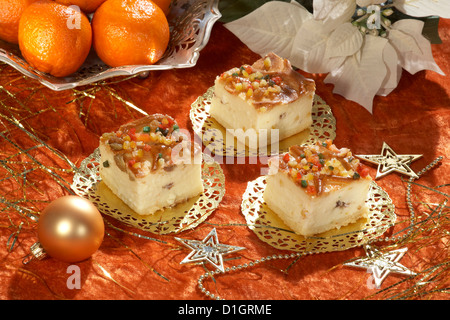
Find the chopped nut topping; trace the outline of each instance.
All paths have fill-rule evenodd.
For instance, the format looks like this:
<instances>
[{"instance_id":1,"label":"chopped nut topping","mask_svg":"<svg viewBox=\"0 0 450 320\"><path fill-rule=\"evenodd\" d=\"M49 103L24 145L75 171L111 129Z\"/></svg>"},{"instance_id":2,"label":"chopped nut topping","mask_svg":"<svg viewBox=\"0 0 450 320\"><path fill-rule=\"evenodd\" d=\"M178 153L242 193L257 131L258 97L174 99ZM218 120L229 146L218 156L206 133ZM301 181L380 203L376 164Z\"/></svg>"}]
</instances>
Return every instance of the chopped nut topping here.
<instances>
[{"instance_id":1,"label":"chopped nut topping","mask_svg":"<svg viewBox=\"0 0 450 320\"><path fill-rule=\"evenodd\" d=\"M314 81L305 78L293 70L289 62L274 54L269 54L264 58L259 60L252 65L245 64L238 68L233 68L221 74L218 80L224 83L225 89L232 94L238 95L243 99L254 105L257 110L262 111L278 104L289 103L299 98L302 94L313 93L315 89Z\"/></svg>"},{"instance_id":2,"label":"chopped nut topping","mask_svg":"<svg viewBox=\"0 0 450 320\"><path fill-rule=\"evenodd\" d=\"M285 172L300 186L306 189L305 191L311 195L319 195L324 192L327 192L329 185L344 185L349 183L353 180L364 179L371 179L369 175L369 170L361 164L359 160L353 157L352 152L347 148L338 149L329 139L323 142L318 142L314 145L302 146L292 146L279 160L279 168Z\"/></svg>"},{"instance_id":3,"label":"chopped nut topping","mask_svg":"<svg viewBox=\"0 0 450 320\"><path fill-rule=\"evenodd\" d=\"M183 135L179 134L179 126L172 117L158 114L148 116L123 126L116 132L103 134L101 140L110 146L115 155L115 160L124 165L118 167L126 166L138 177L142 177L157 169L166 165L172 165L171 153L174 146L183 141Z\"/></svg>"}]
</instances>

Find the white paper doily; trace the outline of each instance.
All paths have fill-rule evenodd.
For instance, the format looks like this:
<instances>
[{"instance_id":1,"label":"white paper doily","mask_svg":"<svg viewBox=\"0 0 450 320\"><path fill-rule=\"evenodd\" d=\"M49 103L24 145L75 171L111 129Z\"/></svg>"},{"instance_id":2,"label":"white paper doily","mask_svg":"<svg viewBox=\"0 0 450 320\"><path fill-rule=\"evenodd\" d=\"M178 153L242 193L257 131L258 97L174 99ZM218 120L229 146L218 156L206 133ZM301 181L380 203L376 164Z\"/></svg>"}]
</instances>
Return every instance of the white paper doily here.
<instances>
[{"instance_id":1,"label":"white paper doily","mask_svg":"<svg viewBox=\"0 0 450 320\"><path fill-rule=\"evenodd\" d=\"M266 186L266 175L248 183L241 206L242 213L245 217L250 229L263 241L278 249L295 251L308 254L315 253L344 250L361 245L380 236L388 229L393 226L396 220L395 208L388 194L383 190L373 181L371 185L366 202L369 209L369 213L367 219L360 219L355 223L317 235L313 237L304 237L296 234L268 207L263 198L263 194Z\"/></svg>"}]
</instances>

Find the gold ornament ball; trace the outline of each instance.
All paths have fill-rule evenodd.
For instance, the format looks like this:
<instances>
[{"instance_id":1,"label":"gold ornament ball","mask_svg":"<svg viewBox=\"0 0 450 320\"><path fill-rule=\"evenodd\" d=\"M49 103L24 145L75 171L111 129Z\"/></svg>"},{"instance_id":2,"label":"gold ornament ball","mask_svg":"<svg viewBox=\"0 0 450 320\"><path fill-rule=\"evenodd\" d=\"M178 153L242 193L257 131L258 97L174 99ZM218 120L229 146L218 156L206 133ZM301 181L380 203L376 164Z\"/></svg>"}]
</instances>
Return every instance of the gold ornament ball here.
<instances>
[{"instance_id":1,"label":"gold ornament ball","mask_svg":"<svg viewBox=\"0 0 450 320\"><path fill-rule=\"evenodd\" d=\"M38 237L40 244L48 255L59 260L72 263L82 261L88 258L97 251L103 241L104 233L104 223L101 215L96 207L89 200L76 196L64 196L50 203L42 212L39 219L37 227Z\"/></svg>"}]
</instances>

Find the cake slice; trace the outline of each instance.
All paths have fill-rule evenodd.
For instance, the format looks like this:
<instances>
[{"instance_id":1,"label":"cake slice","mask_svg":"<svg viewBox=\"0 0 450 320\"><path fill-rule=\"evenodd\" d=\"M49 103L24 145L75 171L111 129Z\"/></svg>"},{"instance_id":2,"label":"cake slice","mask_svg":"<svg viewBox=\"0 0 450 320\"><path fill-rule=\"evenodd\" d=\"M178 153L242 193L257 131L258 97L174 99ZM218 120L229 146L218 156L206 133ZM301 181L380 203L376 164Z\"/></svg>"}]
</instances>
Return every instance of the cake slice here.
<instances>
[{"instance_id":1,"label":"cake slice","mask_svg":"<svg viewBox=\"0 0 450 320\"><path fill-rule=\"evenodd\" d=\"M249 146L249 139L245 139L253 132L256 134L257 142L260 147L273 143L270 139L270 129L279 129L278 138L282 140L296 134L310 127L312 120L311 112L315 89L315 84L313 80L307 79L297 72L293 70L289 61L280 57L273 53L269 53L268 55L260 59L253 64L234 68L223 73L215 79L214 94L211 100L210 115L226 129L230 131L241 142ZM259 134L267 134L263 139ZM249 134L248 129L253 129Z\"/></svg>"},{"instance_id":2,"label":"cake slice","mask_svg":"<svg viewBox=\"0 0 450 320\"><path fill-rule=\"evenodd\" d=\"M153 214L159 210L174 206L178 203L185 201L203 192L203 185L201 167L201 150L196 146L191 144L182 132L174 119L169 116L160 114L154 114L131 122L120 127L117 132L103 134L100 139L100 151L101 155L100 174L102 179L112 192L138 214L143 215Z\"/></svg>"},{"instance_id":3,"label":"cake slice","mask_svg":"<svg viewBox=\"0 0 450 320\"><path fill-rule=\"evenodd\" d=\"M354 157L349 149L345 148L338 149L331 141L331 139L314 145L292 146L287 153L273 159L269 164L269 173L263 197L269 208L273 211L297 234L304 236L311 236L350 224L361 218L366 217L368 212L366 204L368 193L372 179L369 175L369 170Z\"/></svg>"}]
</instances>

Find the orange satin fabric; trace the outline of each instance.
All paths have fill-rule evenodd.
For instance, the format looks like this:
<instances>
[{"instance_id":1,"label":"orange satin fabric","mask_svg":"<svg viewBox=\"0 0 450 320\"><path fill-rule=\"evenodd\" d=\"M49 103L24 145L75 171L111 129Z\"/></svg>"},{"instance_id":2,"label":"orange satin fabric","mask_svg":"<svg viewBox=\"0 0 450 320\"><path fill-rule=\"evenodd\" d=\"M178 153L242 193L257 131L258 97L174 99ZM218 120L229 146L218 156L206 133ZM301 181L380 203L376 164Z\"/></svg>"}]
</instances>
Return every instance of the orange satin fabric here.
<instances>
[{"instance_id":1,"label":"orange satin fabric","mask_svg":"<svg viewBox=\"0 0 450 320\"><path fill-rule=\"evenodd\" d=\"M9 227L11 222L5 214L0 214L0 258L0 299L206 299L197 286L197 280L206 270L200 265L180 265L181 260L191 251L180 246L171 236L155 236L126 226L110 218L105 219L115 227L163 240L169 244L164 244L130 235L106 226L106 234L100 249L88 260L77 264L81 271L81 289L67 289L67 264L51 258L22 265L22 259L36 240L35 224L25 224L13 250L9 253L3 245L15 229ZM418 172L438 156L445 156L440 166L426 174L419 182L432 186L449 183L450 163L446 157L450 154L450 84L449 77L426 71L411 75L404 71L399 85L388 97L375 97L373 115L357 104L332 93L333 86L322 83L325 75L303 74L316 80L317 94L330 105L337 122L335 145L348 147L358 154L379 154L384 140L399 154L424 154L411 165ZM362 299L375 293L367 285L369 275L365 270L343 267L342 263L352 258L366 255L361 247L344 251L305 256L291 265L293 260L271 261L247 270L218 276L215 284L210 280L204 282L208 290L226 299ZM117 94L149 113L166 113L174 117L181 126L193 130L188 116L191 104L213 84L216 75L235 66L253 62L260 57L251 51L221 24L217 23L213 28L209 43L201 52L197 65L192 68L152 72L147 79L134 78L112 86ZM138 112L126 108L117 101L113 102L107 92L100 90L91 104L80 105L80 101L70 102L73 98L71 91L55 93L25 78L10 67L6 67L0 84L12 90L18 84L31 84L47 95L57 109L29 120L39 137L77 164L97 148L99 136L104 132L115 130L121 124L140 116ZM226 193L219 208L202 224L194 230L177 235L182 238L202 240L215 226L221 243L245 247L244 251L231 255L241 259L226 261L226 266L248 262L270 255L283 253L262 242L245 224L245 220L240 211L241 198L248 182L260 176L260 165L222 165L226 180ZM396 212L400 220L410 215L405 200L405 184L400 175L393 173L376 182L389 193L396 207ZM419 270L449 251L443 242L440 247L411 248L400 262L406 266ZM439 33L444 43L431 46L436 62L446 74L450 74L450 21L441 19ZM68 192L51 181L44 181L38 186L46 192L33 195L42 201L36 208ZM37 98L26 105L43 111L49 103L44 99ZM390 274L383 284L383 288L404 279L402 275ZM18 130L9 128L15 141L26 143L26 137ZM51 155L41 155L42 162L48 165L61 163ZM0 157L7 156L12 150L5 144L0 147ZM3 184L0 191L9 197L13 185ZM30 90L21 90L16 97L27 100ZM370 166L371 176L375 177L376 167ZM433 195L419 189L424 198ZM16 225L22 220L11 214ZM9 98L1 90L0 100ZM155 273L152 268L165 277L167 281ZM3 105L1 113L9 113Z\"/></svg>"}]
</instances>

